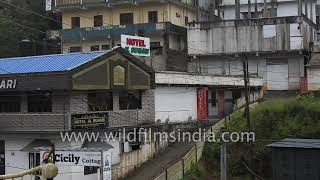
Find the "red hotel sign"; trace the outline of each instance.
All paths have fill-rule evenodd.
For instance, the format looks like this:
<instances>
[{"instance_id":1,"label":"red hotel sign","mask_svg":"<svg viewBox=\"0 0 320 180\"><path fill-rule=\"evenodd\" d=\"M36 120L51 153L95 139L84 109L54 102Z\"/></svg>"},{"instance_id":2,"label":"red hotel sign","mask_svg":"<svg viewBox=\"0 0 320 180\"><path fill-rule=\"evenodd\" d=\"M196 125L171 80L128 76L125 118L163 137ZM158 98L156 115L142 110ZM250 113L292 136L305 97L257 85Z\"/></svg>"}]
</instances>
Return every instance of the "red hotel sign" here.
<instances>
[{"instance_id":1,"label":"red hotel sign","mask_svg":"<svg viewBox=\"0 0 320 180\"><path fill-rule=\"evenodd\" d=\"M206 120L208 118L207 115L207 88L198 88L197 91L197 119L200 120Z\"/></svg>"}]
</instances>

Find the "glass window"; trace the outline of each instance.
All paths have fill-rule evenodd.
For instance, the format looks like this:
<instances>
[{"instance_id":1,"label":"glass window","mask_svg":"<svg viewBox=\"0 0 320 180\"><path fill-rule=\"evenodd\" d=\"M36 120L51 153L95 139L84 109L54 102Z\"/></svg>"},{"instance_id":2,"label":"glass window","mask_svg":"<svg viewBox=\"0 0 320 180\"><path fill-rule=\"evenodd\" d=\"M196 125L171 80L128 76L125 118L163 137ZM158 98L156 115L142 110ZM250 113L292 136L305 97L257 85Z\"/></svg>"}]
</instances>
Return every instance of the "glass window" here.
<instances>
[{"instance_id":1,"label":"glass window","mask_svg":"<svg viewBox=\"0 0 320 180\"><path fill-rule=\"evenodd\" d=\"M142 103L141 92L121 92L119 95L119 100L120 110L138 109L141 109L142 107Z\"/></svg>"},{"instance_id":2,"label":"glass window","mask_svg":"<svg viewBox=\"0 0 320 180\"><path fill-rule=\"evenodd\" d=\"M71 21L72 27L71 26L72 29L76 28L80 28L80 17L71 17Z\"/></svg>"},{"instance_id":3,"label":"glass window","mask_svg":"<svg viewBox=\"0 0 320 180\"><path fill-rule=\"evenodd\" d=\"M94 16L94 27L98 27L103 26L103 16L101 15L96 15L98 16Z\"/></svg>"},{"instance_id":4,"label":"glass window","mask_svg":"<svg viewBox=\"0 0 320 180\"><path fill-rule=\"evenodd\" d=\"M29 153L29 169L34 168L38 166L40 166L41 162L40 164L40 153Z\"/></svg>"},{"instance_id":5,"label":"glass window","mask_svg":"<svg viewBox=\"0 0 320 180\"><path fill-rule=\"evenodd\" d=\"M133 24L133 13L121 13L120 16L120 25Z\"/></svg>"},{"instance_id":6,"label":"glass window","mask_svg":"<svg viewBox=\"0 0 320 180\"><path fill-rule=\"evenodd\" d=\"M28 103L28 112L52 112L52 98L50 93L48 92L44 93L35 95L28 95L28 99L27 97Z\"/></svg>"},{"instance_id":7,"label":"glass window","mask_svg":"<svg viewBox=\"0 0 320 180\"><path fill-rule=\"evenodd\" d=\"M113 100L112 93L110 92L104 92L106 93L100 92L102 93L89 93L88 96L88 103L89 111L102 111L113 110Z\"/></svg>"},{"instance_id":8,"label":"glass window","mask_svg":"<svg viewBox=\"0 0 320 180\"><path fill-rule=\"evenodd\" d=\"M83 49L79 46L75 47L70 47L70 53L77 52L81 52L82 50Z\"/></svg>"},{"instance_id":9,"label":"glass window","mask_svg":"<svg viewBox=\"0 0 320 180\"><path fill-rule=\"evenodd\" d=\"M21 99L20 96L8 95L9 96L5 95L2 95L4 96L0 96L0 111L1 113L12 112L20 112L21 108L20 110Z\"/></svg>"},{"instance_id":10,"label":"glass window","mask_svg":"<svg viewBox=\"0 0 320 180\"><path fill-rule=\"evenodd\" d=\"M91 51L99 51L100 49L99 50L99 45L95 45L90 47Z\"/></svg>"},{"instance_id":11,"label":"glass window","mask_svg":"<svg viewBox=\"0 0 320 180\"><path fill-rule=\"evenodd\" d=\"M149 11L148 14L148 22L150 23L154 23L158 22L158 18L157 14L158 16L157 11Z\"/></svg>"}]
</instances>

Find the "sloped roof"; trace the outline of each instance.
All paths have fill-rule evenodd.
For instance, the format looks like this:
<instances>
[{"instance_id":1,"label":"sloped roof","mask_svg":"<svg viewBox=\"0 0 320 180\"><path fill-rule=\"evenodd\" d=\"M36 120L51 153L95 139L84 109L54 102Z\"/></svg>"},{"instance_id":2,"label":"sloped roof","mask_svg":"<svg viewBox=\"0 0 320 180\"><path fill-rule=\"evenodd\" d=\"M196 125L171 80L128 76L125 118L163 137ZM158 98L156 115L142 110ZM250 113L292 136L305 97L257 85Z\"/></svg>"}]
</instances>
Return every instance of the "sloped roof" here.
<instances>
[{"instance_id":1,"label":"sloped roof","mask_svg":"<svg viewBox=\"0 0 320 180\"><path fill-rule=\"evenodd\" d=\"M297 139L287 138L278 142L268 145L269 147L278 148L302 148L309 149L313 148L318 149L320 148L320 139Z\"/></svg>"},{"instance_id":2,"label":"sloped roof","mask_svg":"<svg viewBox=\"0 0 320 180\"><path fill-rule=\"evenodd\" d=\"M0 74L12 74L33 73L50 72L54 72L65 71L73 69L81 65L94 59L107 53L109 51L94 51L90 52L82 52L62 54L44 55L40 56L18 57L10 58L6 58L0 59Z\"/></svg>"}]
</instances>

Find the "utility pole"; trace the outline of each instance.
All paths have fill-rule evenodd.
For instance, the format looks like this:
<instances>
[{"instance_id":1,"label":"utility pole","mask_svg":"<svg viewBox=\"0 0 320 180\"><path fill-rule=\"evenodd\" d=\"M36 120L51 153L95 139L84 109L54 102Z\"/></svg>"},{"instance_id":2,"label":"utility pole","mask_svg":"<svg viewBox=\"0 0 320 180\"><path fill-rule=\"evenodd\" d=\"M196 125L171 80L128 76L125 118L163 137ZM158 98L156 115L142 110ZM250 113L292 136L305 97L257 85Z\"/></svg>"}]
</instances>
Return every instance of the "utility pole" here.
<instances>
[{"instance_id":1,"label":"utility pole","mask_svg":"<svg viewBox=\"0 0 320 180\"><path fill-rule=\"evenodd\" d=\"M250 78L249 80L248 60L247 57L244 53L242 56L243 66L243 74L245 90L245 99L246 103L245 110L245 115L247 123L247 130L250 131L251 131L250 111L249 106L250 102L249 97L249 86L248 86ZM253 158L253 144L251 144L249 148L249 167L252 168L254 163ZM250 177L251 180L255 180L255 177L252 173Z\"/></svg>"},{"instance_id":2,"label":"utility pole","mask_svg":"<svg viewBox=\"0 0 320 180\"><path fill-rule=\"evenodd\" d=\"M221 128L221 136L220 143L221 141L220 150L220 172L221 170L220 180L227 180L227 156L226 143L222 137L223 133L226 132L224 128Z\"/></svg>"}]
</instances>

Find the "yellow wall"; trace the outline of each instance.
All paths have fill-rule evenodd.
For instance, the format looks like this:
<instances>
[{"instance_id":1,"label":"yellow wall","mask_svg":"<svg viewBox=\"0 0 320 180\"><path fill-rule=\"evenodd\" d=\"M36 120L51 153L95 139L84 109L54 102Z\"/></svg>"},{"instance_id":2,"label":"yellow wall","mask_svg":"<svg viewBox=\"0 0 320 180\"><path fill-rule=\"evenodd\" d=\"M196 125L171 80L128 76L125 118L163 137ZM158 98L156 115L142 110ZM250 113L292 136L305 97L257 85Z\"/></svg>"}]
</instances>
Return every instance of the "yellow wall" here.
<instances>
[{"instance_id":1,"label":"yellow wall","mask_svg":"<svg viewBox=\"0 0 320 180\"><path fill-rule=\"evenodd\" d=\"M71 27L71 17L80 17L81 24L80 22L81 27L93 27L93 17L97 15L103 15L104 26L111 25L120 25L120 13L133 13L134 17L134 24L143 23L148 23L148 11L158 11L158 22L170 22L176 25L185 26L185 16L188 16L189 22L196 19L196 11L192 11L188 10L184 7L173 4L165 3L167 4L161 3L148 3L150 4L130 5L120 5L110 8L104 7L97 9L81 10L81 9L69 11L62 12L63 29L67 29ZM180 14L180 18L176 16L176 13Z\"/></svg>"}]
</instances>

